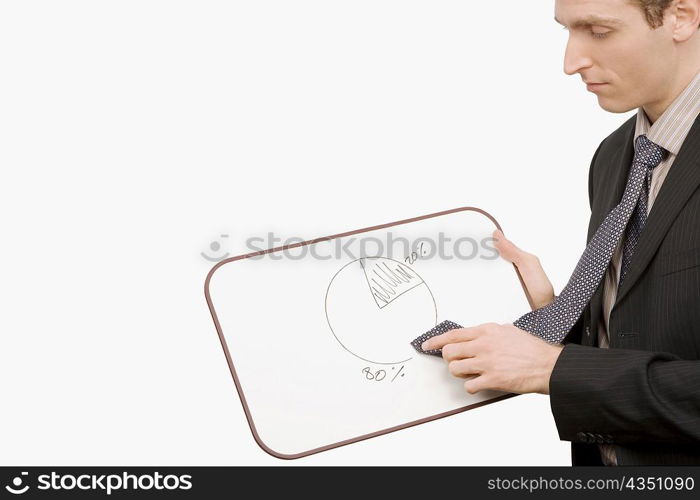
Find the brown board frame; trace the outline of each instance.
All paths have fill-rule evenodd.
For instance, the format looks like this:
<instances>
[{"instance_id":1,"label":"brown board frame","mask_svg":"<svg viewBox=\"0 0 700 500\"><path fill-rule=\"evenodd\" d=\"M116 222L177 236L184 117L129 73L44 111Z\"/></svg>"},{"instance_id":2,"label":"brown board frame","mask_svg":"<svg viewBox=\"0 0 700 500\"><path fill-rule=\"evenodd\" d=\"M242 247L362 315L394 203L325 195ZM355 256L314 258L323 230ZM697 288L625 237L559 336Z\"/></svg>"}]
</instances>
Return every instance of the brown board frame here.
<instances>
[{"instance_id":1,"label":"brown board frame","mask_svg":"<svg viewBox=\"0 0 700 500\"><path fill-rule=\"evenodd\" d=\"M491 214L479 208L467 206L369 227L314 239L227 258L214 265L206 277L204 289L206 300L216 328L223 350L251 431L256 442L265 452L279 459L295 459L311 455L335 448L393 432L449 416L512 397L519 394L508 394L455 409L395 426L294 454L286 454L277 452L266 445L258 434L253 420L218 318L212 302L209 287L211 279L215 271L225 264L259 255L312 244L319 242L409 223L464 211L474 211L482 214L491 220L497 229L502 230L501 226ZM513 266L529 304L533 308L533 302L527 290L517 267Z\"/></svg>"}]
</instances>

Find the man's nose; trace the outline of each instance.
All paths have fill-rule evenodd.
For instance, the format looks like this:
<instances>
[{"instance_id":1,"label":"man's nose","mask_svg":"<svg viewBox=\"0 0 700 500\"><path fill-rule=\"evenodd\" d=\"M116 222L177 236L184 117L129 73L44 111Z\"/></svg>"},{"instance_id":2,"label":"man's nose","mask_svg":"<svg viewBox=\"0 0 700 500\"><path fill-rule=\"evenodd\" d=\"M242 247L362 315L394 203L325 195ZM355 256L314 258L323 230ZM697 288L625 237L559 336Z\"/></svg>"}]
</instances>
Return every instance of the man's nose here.
<instances>
[{"instance_id":1,"label":"man's nose","mask_svg":"<svg viewBox=\"0 0 700 500\"><path fill-rule=\"evenodd\" d=\"M582 71L583 70L588 68L592 65L592 61L585 48L584 44L579 43L572 37L570 37L567 44L564 60L564 72L569 75L573 75Z\"/></svg>"}]
</instances>

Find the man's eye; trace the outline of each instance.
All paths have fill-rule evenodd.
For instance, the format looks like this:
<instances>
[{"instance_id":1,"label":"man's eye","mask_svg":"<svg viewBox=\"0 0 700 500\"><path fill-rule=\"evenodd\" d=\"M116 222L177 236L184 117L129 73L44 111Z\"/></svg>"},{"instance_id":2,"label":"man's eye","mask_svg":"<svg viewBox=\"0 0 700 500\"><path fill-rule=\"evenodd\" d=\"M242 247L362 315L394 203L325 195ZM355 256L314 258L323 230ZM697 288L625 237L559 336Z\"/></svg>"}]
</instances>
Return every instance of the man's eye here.
<instances>
[{"instance_id":1,"label":"man's eye","mask_svg":"<svg viewBox=\"0 0 700 500\"><path fill-rule=\"evenodd\" d=\"M595 38L605 38L611 32L609 31L603 32L599 32L591 31L591 35Z\"/></svg>"},{"instance_id":2,"label":"man's eye","mask_svg":"<svg viewBox=\"0 0 700 500\"><path fill-rule=\"evenodd\" d=\"M595 38L601 39L607 37L611 32L612 31L601 32L591 31L591 36ZM562 29L567 30L569 29L565 26L562 26Z\"/></svg>"}]
</instances>

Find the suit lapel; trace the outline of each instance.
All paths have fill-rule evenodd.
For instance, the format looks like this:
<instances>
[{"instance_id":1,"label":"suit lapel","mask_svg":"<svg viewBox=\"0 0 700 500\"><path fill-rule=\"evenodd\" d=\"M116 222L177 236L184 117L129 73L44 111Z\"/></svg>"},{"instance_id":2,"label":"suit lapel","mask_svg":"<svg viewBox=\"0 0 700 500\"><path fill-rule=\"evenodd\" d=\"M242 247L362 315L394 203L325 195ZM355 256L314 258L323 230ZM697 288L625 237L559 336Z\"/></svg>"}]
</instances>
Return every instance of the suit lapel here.
<instances>
[{"instance_id":1,"label":"suit lapel","mask_svg":"<svg viewBox=\"0 0 700 500\"><path fill-rule=\"evenodd\" d=\"M635 127L634 122L630 121L630 125L623 137L624 142L615 148L616 152L614 156L603 160L602 170L604 179L609 179L609 182L604 182L602 188L602 192L598 195L592 211L591 222L589 229L588 240L590 241L600 225L612 209L621 201L629 174L634 153L633 142L633 138Z\"/></svg>"},{"instance_id":2,"label":"suit lapel","mask_svg":"<svg viewBox=\"0 0 700 500\"><path fill-rule=\"evenodd\" d=\"M601 159L602 164L600 165L604 179L610 179L610 182L604 182L594 202L588 232L588 243L590 241L602 222L609 213L622 199L634 153L633 142L636 121L634 117L628 121L628 129L622 136L622 143L612 147L616 152L613 156ZM594 334L592 342L595 346L598 333L598 320L601 316L602 312L604 276L590 302L591 310L591 329Z\"/></svg>"},{"instance_id":3,"label":"suit lapel","mask_svg":"<svg viewBox=\"0 0 700 500\"><path fill-rule=\"evenodd\" d=\"M615 306L623 299L645 270L655 253L667 231L681 210L700 183L700 115L695 121L664 181L650 212L636 248L624 281L618 291Z\"/></svg>"}]
</instances>

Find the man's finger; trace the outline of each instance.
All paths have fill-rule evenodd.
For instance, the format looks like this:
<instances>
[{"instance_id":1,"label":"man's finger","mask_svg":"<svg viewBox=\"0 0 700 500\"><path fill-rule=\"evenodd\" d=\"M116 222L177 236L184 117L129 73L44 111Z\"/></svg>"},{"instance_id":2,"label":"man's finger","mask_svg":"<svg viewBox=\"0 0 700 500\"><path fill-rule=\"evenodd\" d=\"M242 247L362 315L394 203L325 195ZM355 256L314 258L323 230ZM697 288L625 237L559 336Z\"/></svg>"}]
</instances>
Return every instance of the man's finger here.
<instances>
[{"instance_id":1,"label":"man's finger","mask_svg":"<svg viewBox=\"0 0 700 500\"><path fill-rule=\"evenodd\" d=\"M522 254L522 250L509 240L505 236L501 231L495 229L493 236L495 240L495 244L501 256L505 259L517 265L519 258Z\"/></svg>"},{"instance_id":2,"label":"man's finger","mask_svg":"<svg viewBox=\"0 0 700 500\"><path fill-rule=\"evenodd\" d=\"M474 342L463 342L449 343L442 348L442 357L447 361L451 361L459 359L470 358L476 356L477 350Z\"/></svg>"},{"instance_id":3,"label":"man's finger","mask_svg":"<svg viewBox=\"0 0 700 500\"><path fill-rule=\"evenodd\" d=\"M483 390L489 389L488 384L489 386L488 380L483 374L472 379L468 380L464 383L465 390L470 394L474 394Z\"/></svg>"},{"instance_id":4,"label":"man's finger","mask_svg":"<svg viewBox=\"0 0 700 500\"><path fill-rule=\"evenodd\" d=\"M472 327L454 329L445 333L431 338L425 341L421 346L423 350L427 350L440 349L444 346L451 343L468 341L473 340L479 336L482 332L484 325L480 325Z\"/></svg>"},{"instance_id":5,"label":"man's finger","mask_svg":"<svg viewBox=\"0 0 700 500\"><path fill-rule=\"evenodd\" d=\"M465 377L482 374L479 364L479 361L475 358L468 358L466 359L461 359L452 361L448 364L448 368L451 374L456 377Z\"/></svg>"}]
</instances>

